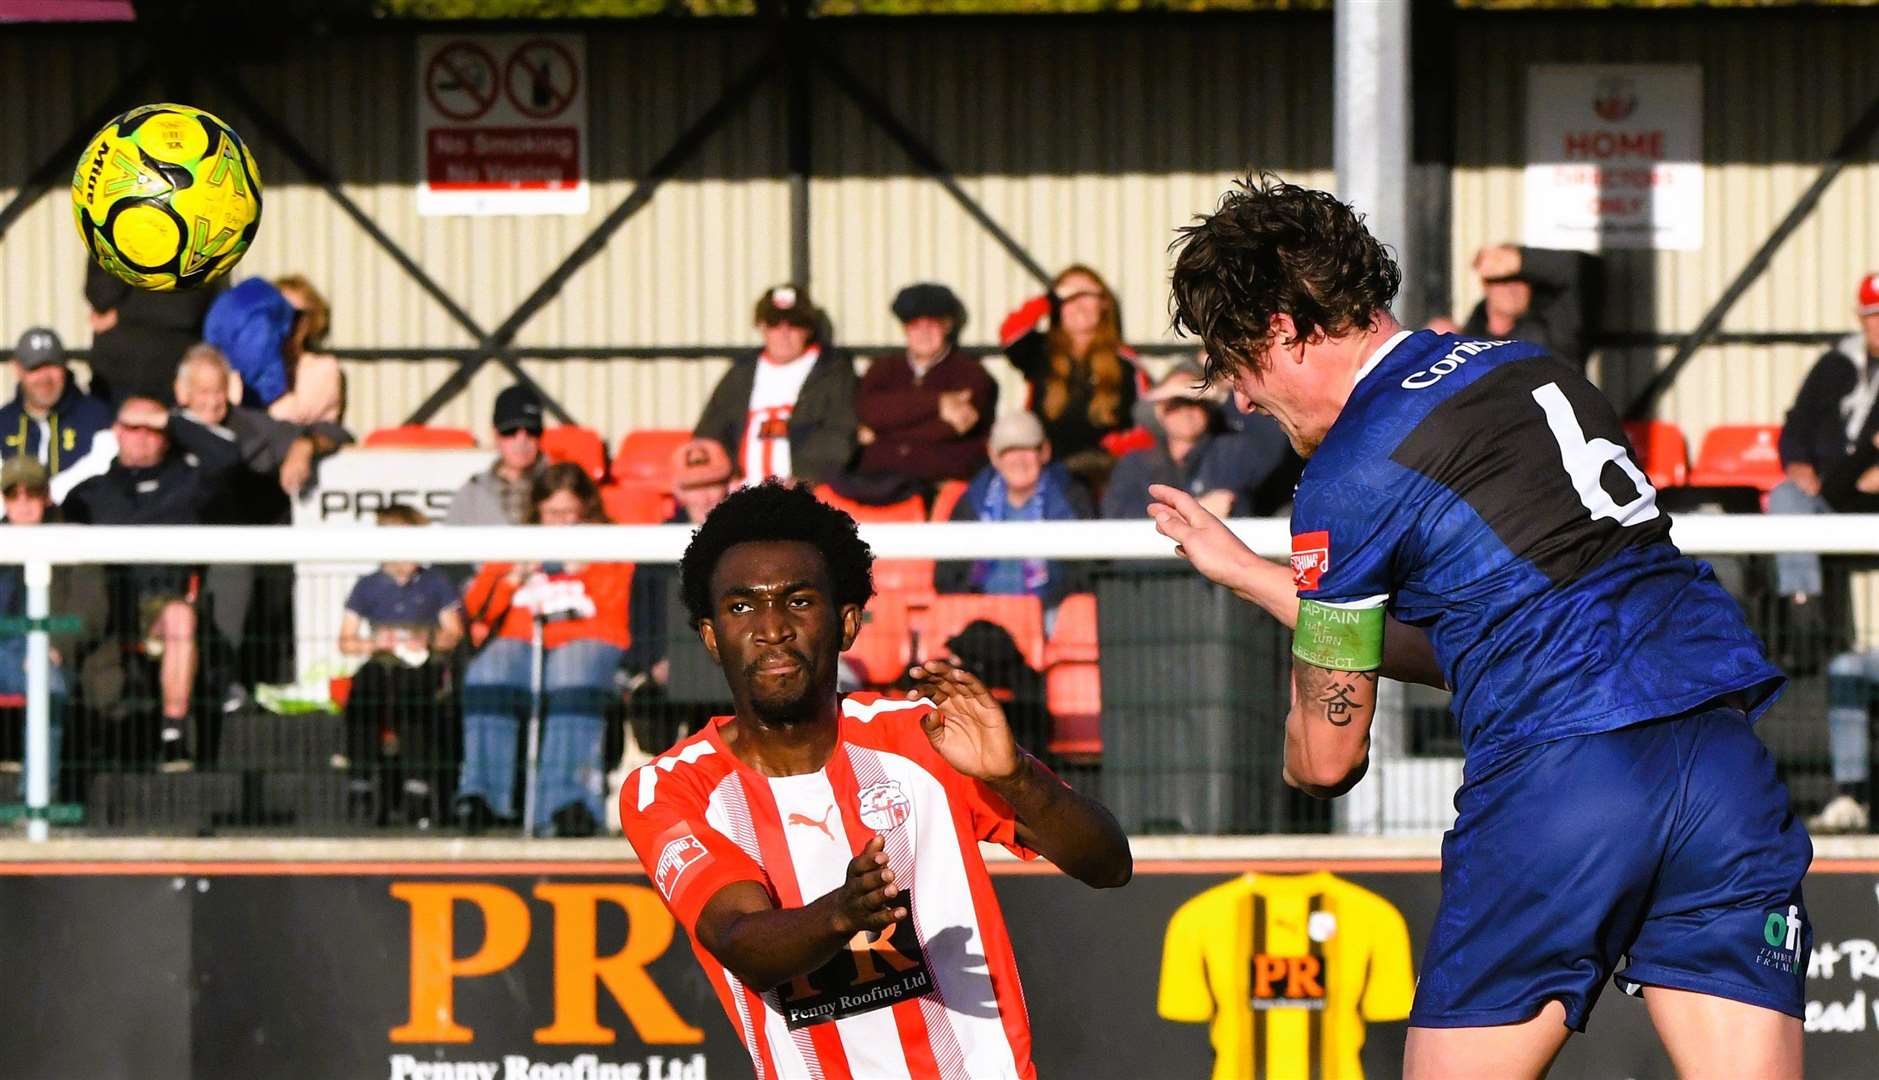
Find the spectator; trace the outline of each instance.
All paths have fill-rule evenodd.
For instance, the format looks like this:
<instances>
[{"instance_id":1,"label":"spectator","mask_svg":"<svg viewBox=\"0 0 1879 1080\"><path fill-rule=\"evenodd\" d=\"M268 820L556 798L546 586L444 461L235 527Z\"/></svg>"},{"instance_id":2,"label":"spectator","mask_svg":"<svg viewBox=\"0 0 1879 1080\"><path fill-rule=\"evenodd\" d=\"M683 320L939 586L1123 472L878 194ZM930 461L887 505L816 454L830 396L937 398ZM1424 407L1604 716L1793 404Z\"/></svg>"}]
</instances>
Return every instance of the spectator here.
<instances>
[{"instance_id":1,"label":"spectator","mask_svg":"<svg viewBox=\"0 0 1879 1080\"><path fill-rule=\"evenodd\" d=\"M166 402L179 360L187 348L203 338L205 315L218 294L219 286L161 292L137 289L93 263L89 263L84 291L91 310L90 323L92 334L90 393L114 409L129 397L145 397Z\"/></svg>"},{"instance_id":2,"label":"spectator","mask_svg":"<svg viewBox=\"0 0 1879 1080\"><path fill-rule=\"evenodd\" d=\"M1811 833L1867 833L1871 823L1871 739L1872 707L1879 684L1879 650L1850 651L1835 656L1828 665L1828 706L1827 717L1831 770L1836 789L1834 797L1807 823Z\"/></svg>"},{"instance_id":3,"label":"spectator","mask_svg":"<svg viewBox=\"0 0 1879 1080\"><path fill-rule=\"evenodd\" d=\"M1515 339L1540 345L1565 362L1583 365L1587 358L1587 340L1591 314L1587 300L1594 292L1594 258L1583 253L1506 245L1482 247L1472 263L1482 283L1483 299L1477 303L1460 332L1476 338ZM1448 319L1433 320L1430 328L1446 334L1457 330Z\"/></svg>"},{"instance_id":4,"label":"spectator","mask_svg":"<svg viewBox=\"0 0 1879 1080\"><path fill-rule=\"evenodd\" d=\"M79 660L83 643L99 634L104 618L104 592L80 577L87 572L75 566L54 567L49 608L54 615L77 617L81 625L78 633L57 633L50 635L50 716L51 738L49 758L56 773L60 757L62 735L70 703L68 672ZM4 499L8 527L21 528L57 520L58 511L51 503L46 467L28 456L9 458L0 469L0 494ZM26 691L26 635L18 634L0 637L0 695L23 695ZM0 616L19 617L26 615L26 594L23 566L0 564ZM24 733L0 732L0 772L18 772L23 759Z\"/></svg>"},{"instance_id":5,"label":"spectator","mask_svg":"<svg viewBox=\"0 0 1879 1080\"><path fill-rule=\"evenodd\" d=\"M1010 412L998 418L989 434L990 463L971 483L950 516L953 521L1066 521L1094 517L1088 495L1064 467L1051 461L1052 447L1037 416L1028 412ZM1045 607L1047 623L1064 596L1085 586L1070 564L1041 559L1013 558L967 562L941 562L936 566L935 585L941 593L1027 594L1038 596Z\"/></svg>"},{"instance_id":6,"label":"spectator","mask_svg":"<svg viewBox=\"0 0 1879 1080\"><path fill-rule=\"evenodd\" d=\"M200 342L185 353L177 372L175 397L186 416L235 442L242 465L230 471L216 499L201 514L204 524L249 525L285 525L291 521L291 503L309 483L316 459L349 440L349 435L335 425L321 424L306 428L276 419L257 409L229 405L230 367L217 347ZM242 685L279 678L283 669L291 669L291 644L270 632L247 633L251 612L262 618L266 627L291 625L292 568L222 563L207 568L203 588L212 598L215 627L226 641L240 644Z\"/></svg>"},{"instance_id":7,"label":"spectator","mask_svg":"<svg viewBox=\"0 0 1879 1080\"><path fill-rule=\"evenodd\" d=\"M772 477L819 483L831 481L847 469L856 447L856 377L848 353L822 342L825 320L803 289L785 284L766 291L756 305L755 320L764 342L762 349L737 360L717 384L694 430L696 437L715 439L741 467L743 482L753 484Z\"/></svg>"},{"instance_id":8,"label":"spectator","mask_svg":"<svg viewBox=\"0 0 1879 1080\"><path fill-rule=\"evenodd\" d=\"M444 523L452 525L508 525L521 523L529 513L530 491L548 466L541 452L544 408L540 397L527 386L512 385L497 395L492 418L498 456L490 470L469 479L454 494Z\"/></svg>"},{"instance_id":9,"label":"spectator","mask_svg":"<svg viewBox=\"0 0 1879 1080\"><path fill-rule=\"evenodd\" d=\"M1028 408L1041 419L1048 440L1068 470L1093 488L1102 486L1114 461L1102 444L1105 437L1129 429L1135 400L1145 388L1133 354L1121 341L1119 306L1110 290L1094 270L1075 264L1058 274L1047 294L1031 299L1006 318L999 332L1005 354L1028 383Z\"/></svg>"},{"instance_id":10,"label":"spectator","mask_svg":"<svg viewBox=\"0 0 1879 1080\"><path fill-rule=\"evenodd\" d=\"M473 833L512 815L518 722L536 704L543 718L534 834L593 836L603 815L605 708L619 696L613 679L630 640L628 617L634 567L621 563L491 563L482 568L466 592L465 603L472 622L487 628L488 638L469 665L463 682L464 752L458 795L461 818ZM552 526L607 523L597 487L578 465L562 463L548 467L532 485L528 523ZM536 618L542 620L544 701L531 703L532 634Z\"/></svg>"},{"instance_id":11,"label":"spectator","mask_svg":"<svg viewBox=\"0 0 1879 1080\"><path fill-rule=\"evenodd\" d=\"M1129 453L1118 460L1102 498L1102 515L1107 518L1140 519L1147 514L1150 484L1165 484L1191 492L1216 516L1231 517L1237 504L1233 488L1209 487L1206 464L1226 446L1216 439L1215 428L1218 418L1215 407L1226 395L1217 388L1206 387L1203 371L1192 363L1179 363L1144 397L1153 406L1155 445Z\"/></svg>"},{"instance_id":12,"label":"spectator","mask_svg":"<svg viewBox=\"0 0 1879 1080\"><path fill-rule=\"evenodd\" d=\"M707 715L687 716L682 709L663 700L671 679L667 648L672 631L669 621L669 608L676 586L676 567L664 563L636 566L633 581L630 616L631 645L623 664L634 674L632 703L628 713L636 745L645 754L660 754L690 730L692 719L705 720ZM678 448L673 457L673 492L678 506L665 524L697 526L727 497L735 477L729 457L715 440L696 438Z\"/></svg>"},{"instance_id":13,"label":"spectator","mask_svg":"<svg viewBox=\"0 0 1879 1080\"><path fill-rule=\"evenodd\" d=\"M65 363L65 349L55 331L37 326L24 332L17 344L13 360L18 386L13 401L0 408L0 460L24 455L40 463L50 478L48 491L55 503L84 477L102 472L115 452L115 441L109 433L112 417L111 408L79 391Z\"/></svg>"},{"instance_id":14,"label":"spectator","mask_svg":"<svg viewBox=\"0 0 1879 1080\"><path fill-rule=\"evenodd\" d=\"M412 562L388 562L356 582L345 603L338 643L341 654L366 658L353 677L345 708L348 736L346 754L334 757L333 766L354 771L349 786L355 795L375 795L380 825L394 814L423 828L435 815L435 796L441 780L441 699L446 690L450 655L463 637L462 606L452 582L441 571ZM427 526L428 518L414 507L396 504L378 511L375 523L380 527Z\"/></svg>"},{"instance_id":15,"label":"spectator","mask_svg":"<svg viewBox=\"0 0 1879 1080\"><path fill-rule=\"evenodd\" d=\"M957 337L965 318L963 306L949 288L938 284L915 284L900 291L891 308L902 325L907 348L874 359L860 383L856 398L861 454L858 471L864 477L896 477L911 480L928 496L941 480L970 480L986 463L986 437L996 410L998 388L974 354L957 348Z\"/></svg>"},{"instance_id":16,"label":"spectator","mask_svg":"<svg viewBox=\"0 0 1879 1080\"><path fill-rule=\"evenodd\" d=\"M340 423L343 406L343 385L336 358L306 352L311 333L324 334L329 314L323 299L301 277L283 278L291 292L262 278L249 278L217 298L208 311L203 330L204 339L222 351L239 377L241 387L230 395L235 401L264 409L278 419L299 424Z\"/></svg>"},{"instance_id":17,"label":"spectator","mask_svg":"<svg viewBox=\"0 0 1879 1080\"><path fill-rule=\"evenodd\" d=\"M114 428L119 453L106 472L78 484L63 505L68 520L103 525L187 525L199 523L241 455L233 442L149 398L131 397L120 406ZM159 767L165 771L182 771L194 767L187 732L198 661L196 599L201 576L199 568L179 565L136 565L106 567L111 609L105 632L127 648L95 650L81 674L86 699L95 705L123 701L125 655L137 644L159 662L161 721L157 746Z\"/></svg>"},{"instance_id":18,"label":"spectator","mask_svg":"<svg viewBox=\"0 0 1879 1080\"><path fill-rule=\"evenodd\" d=\"M1858 285L1856 310L1862 329L1845 337L1821 355L1807 375L1785 419L1778 446L1787 477L1769 493L1768 511L1779 514L1815 514L1870 510L1879 500L1866 498L1879 490L1879 475L1866 476L1875 460L1874 436L1879 433L1879 411L1873 407L1879 396L1879 273L1868 274ZM1790 624L1817 633L1824 629L1819 601L1823 586L1820 557L1810 553L1786 553L1775 556L1777 591L1790 602Z\"/></svg>"}]
</instances>

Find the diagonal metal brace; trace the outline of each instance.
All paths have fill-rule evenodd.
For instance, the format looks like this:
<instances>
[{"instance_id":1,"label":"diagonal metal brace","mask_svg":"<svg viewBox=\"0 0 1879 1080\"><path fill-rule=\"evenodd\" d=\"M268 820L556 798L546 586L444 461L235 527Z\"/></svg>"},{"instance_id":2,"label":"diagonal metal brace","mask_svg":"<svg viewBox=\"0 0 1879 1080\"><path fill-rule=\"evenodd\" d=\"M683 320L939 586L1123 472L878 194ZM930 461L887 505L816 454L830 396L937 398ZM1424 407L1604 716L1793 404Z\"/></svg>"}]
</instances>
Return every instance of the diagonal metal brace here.
<instances>
[{"instance_id":1,"label":"diagonal metal brace","mask_svg":"<svg viewBox=\"0 0 1879 1080\"><path fill-rule=\"evenodd\" d=\"M777 49L772 45L729 86L721 97L682 133L629 193L499 326L482 340L484 348L499 349L508 346L522 327L564 288L571 276L603 250L612 236L650 201L658 189L691 159L708 138L717 132L776 71ZM490 353L464 363L407 418L407 424L426 423L452 398L464 390L477 370L492 358L502 359Z\"/></svg>"},{"instance_id":2,"label":"diagonal metal brace","mask_svg":"<svg viewBox=\"0 0 1879 1080\"><path fill-rule=\"evenodd\" d=\"M93 135L115 116L124 111L134 102L133 96L154 73L154 61L146 60L115 87L80 125L78 129L33 170L11 200L0 211L0 238L45 194L71 173L74 163Z\"/></svg>"}]
</instances>

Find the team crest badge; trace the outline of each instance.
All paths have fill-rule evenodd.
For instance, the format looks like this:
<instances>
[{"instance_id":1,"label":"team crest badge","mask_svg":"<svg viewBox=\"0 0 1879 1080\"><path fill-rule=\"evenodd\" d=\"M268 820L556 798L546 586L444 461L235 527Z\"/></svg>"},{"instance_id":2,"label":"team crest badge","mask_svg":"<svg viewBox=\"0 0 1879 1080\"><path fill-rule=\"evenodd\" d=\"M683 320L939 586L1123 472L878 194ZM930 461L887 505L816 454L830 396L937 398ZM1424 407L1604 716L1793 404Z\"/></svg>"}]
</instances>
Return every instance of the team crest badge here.
<instances>
[{"instance_id":1,"label":"team crest badge","mask_svg":"<svg viewBox=\"0 0 1879 1080\"><path fill-rule=\"evenodd\" d=\"M1317 911L1310 914L1307 926L1308 935L1311 941L1321 943L1330 941L1337 934L1337 919L1334 913L1327 911Z\"/></svg>"},{"instance_id":2,"label":"team crest badge","mask_svg":"<svg viewBox=\"0 0 1879 1080\"><path fill-rule=\"evenodd\" d=\"M897 781L884 781L862 789L858 796L859 817L865 826L878 832L888 831L903 824L911 815L911 801Z\"/></svg>"},{"instance_id":3,"label":"team crest badge","mask_svg":"<svg viewBox=\"0 0 1879 1080\"><path fill-rule=\"evenodd\" d=\"M1329 568L1329 532L1321 530L1295 535L1292 540L1291 565L1296 589L1301 592L1315 590L1318 586L1321 577Z\"/></svg>"}]
</instances>

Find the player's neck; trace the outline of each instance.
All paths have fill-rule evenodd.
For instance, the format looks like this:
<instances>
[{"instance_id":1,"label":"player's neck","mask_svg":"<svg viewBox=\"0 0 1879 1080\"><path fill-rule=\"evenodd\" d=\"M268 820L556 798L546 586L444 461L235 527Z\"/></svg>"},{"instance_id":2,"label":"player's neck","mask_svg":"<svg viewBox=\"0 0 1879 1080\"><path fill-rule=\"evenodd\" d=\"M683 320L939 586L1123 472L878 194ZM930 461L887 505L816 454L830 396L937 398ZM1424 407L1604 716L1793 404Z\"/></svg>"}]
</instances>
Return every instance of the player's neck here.
<instances>
[{"instance_id":1,"label":"player's neck","mask_svg":"<svg viewBox=\"0 0 1879 1080\"><path fill-rule=\"evenodd\" d=\"M839 700L832 695L812 718L784 722L768 721L747 708L738 708L731 722L718 730L726 745L739 760L760 774L767 776L784 776L814 773L822 769L833 754L839 738Z\"/></svg>"}]
</instances>

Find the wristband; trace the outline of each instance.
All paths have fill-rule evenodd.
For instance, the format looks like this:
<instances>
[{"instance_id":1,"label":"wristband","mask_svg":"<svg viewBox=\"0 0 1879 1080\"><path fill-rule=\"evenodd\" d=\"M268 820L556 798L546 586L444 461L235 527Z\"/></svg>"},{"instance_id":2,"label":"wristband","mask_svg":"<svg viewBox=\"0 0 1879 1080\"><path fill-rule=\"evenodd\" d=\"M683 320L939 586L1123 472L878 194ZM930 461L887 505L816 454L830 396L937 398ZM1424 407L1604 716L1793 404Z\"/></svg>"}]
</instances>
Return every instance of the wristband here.
<instances>
[{"instance_id":1,"label":"wristband","mask_svg":"<svg viewBox=\"0 0 1879 1080\"><path fill-rule=\"evenodd\" d=\"M1385 624L1385 611L1380 596L1374 606L1351 606L1335 605L1301 598L1292 650L1295 657L1319 668L1337 671L1373 671L1381 667Z\"/></svg>"}]
</instances>

